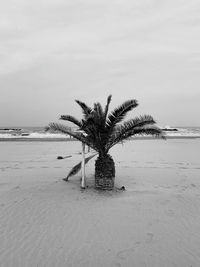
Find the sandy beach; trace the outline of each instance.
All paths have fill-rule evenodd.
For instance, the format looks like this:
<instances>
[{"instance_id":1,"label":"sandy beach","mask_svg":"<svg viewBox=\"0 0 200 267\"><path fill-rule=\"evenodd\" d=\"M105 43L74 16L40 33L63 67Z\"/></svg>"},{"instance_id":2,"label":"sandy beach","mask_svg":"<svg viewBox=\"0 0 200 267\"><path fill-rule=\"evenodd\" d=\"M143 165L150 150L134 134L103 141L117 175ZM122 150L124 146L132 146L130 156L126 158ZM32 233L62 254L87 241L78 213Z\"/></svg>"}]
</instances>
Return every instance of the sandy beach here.
<instances>
[{"instance_id":1,"label":"sandy beach","mask_svg":"<svg viewBox=\"0 0 200 267\"><path fill-rule=\"evenodd\" d=\"M0 266L7 267L95 267L121 267L131 266L164 267L200 267L200 140L200 139L171 139L166 141L160 140L137 140L128 142L123 145L117 145L111 152L116 164L116 187L125 186L125 191L115 190L111 192L99 192L93 188L94 160L88 163L86 170L88 188L84 190L80 190L80 173L70 179L68 183L63 181L72 166L80 160L81 147L79 142L0 142ZM62 160L56 160L58 155L66 156L71 155L73 157Z\"/></svg>"}]
</instances>

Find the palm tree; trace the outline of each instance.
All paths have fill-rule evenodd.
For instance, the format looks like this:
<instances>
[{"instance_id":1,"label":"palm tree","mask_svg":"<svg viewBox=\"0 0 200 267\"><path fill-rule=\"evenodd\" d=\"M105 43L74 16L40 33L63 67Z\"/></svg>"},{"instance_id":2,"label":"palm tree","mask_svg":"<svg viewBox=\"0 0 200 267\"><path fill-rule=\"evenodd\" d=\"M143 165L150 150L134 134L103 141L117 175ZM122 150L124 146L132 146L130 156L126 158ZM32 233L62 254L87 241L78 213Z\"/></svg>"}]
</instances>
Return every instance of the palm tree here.
<instances>
[{"instance_id":1,"label":"palm tree","mask_svg":"<svg viewBox=\"0 0 200 267\"><path fill-rule=\"evenodd\" d=\"M126 101L109 113L109 107L111 100L111 94L107 99L107 103L104 109L100 103L94 103L94 107L91 108L83 102L76 100L76 103L81 107L83 114L83 119L79 120L72 116L68 115L62 115L59 119L74 123L78 127L80 131L76 132L64 125L59 123L49 123L49 129L67 134L89 146L99 154L95 162L95 188L101 189L112 190L114 186L115 170L115 165L109 151L116 144L124 141L135 135L149 135L157 137L164 137L161 129L155 126L155 122L151 115L145 115L123 122L124 119L127 113L138 106L138 102L134 99Z\"/></svg>"}]
</instances>

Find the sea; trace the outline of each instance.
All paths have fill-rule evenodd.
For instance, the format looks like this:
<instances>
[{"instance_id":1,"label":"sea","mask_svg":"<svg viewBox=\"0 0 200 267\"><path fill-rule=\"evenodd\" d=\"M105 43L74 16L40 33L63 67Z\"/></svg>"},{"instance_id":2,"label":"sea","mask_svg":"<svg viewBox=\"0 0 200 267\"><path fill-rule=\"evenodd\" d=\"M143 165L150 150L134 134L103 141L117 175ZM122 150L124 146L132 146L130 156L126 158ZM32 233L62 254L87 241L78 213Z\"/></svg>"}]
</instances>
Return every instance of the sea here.
<instances>
[{"instance_id":1,"label":"sea","mask_svg":"<svg viewBox=\"0 0 200 267\"><path fill-rule=\"evenodd\" d=\"M61 133L55 132L57 133L51 133L45 130L45 127L29 127L26 126L22 127L0 127L0 141L21 141L19 140L28 141L32 141L36 140L45 141L54 141L52 140L60 141L68 139L70 139L70 136ZM200 127L173 127L167 126L163 127L159 126L165 131L166 137L173 138L200 138ZM75 128L72 130L76 130Z\"/></svg>"}]
</instances>

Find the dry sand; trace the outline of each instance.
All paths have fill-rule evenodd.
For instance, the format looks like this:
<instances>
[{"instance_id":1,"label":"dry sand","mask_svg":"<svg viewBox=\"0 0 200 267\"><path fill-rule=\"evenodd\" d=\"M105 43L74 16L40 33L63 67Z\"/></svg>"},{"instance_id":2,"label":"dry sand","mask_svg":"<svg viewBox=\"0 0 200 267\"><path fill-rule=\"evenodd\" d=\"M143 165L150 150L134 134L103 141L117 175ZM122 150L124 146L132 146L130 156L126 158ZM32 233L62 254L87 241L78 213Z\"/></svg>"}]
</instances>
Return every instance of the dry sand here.
<instances>
[{"instance_id":1,"label":"dry sand","mask_svg":"<svg viewBox=\"0 0 200 267\"><path fill-rule=\"evenodd\" d=\"M93 189L94 160L90 162L86 168L88 189L80 191L80 174L74 177L67 183L62 180L74 164L80 160L80 144L76 142L0 142L0 266L7 267L85 267L106 266L167 267L200 267L200 140L181 139L164 141L144 140L130 141L123 146L118 145L111 152L116 163L116 187L125 186L126 191L100 192ZM59 155L73 155L70 159L59 160L55 159Z\"/></svg>"}]
</instances>

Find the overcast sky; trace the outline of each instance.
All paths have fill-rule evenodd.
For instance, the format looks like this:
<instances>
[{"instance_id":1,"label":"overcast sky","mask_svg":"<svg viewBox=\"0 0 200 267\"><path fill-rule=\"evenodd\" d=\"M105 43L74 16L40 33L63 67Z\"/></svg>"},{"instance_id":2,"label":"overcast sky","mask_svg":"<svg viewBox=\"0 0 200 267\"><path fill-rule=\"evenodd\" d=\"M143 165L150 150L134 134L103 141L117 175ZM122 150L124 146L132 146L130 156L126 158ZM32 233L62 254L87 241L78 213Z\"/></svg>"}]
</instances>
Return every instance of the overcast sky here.
<instances>
[{"instance_id":1,"label":"overcast sky","mask_svg":"<svg viewBox=\"0 0 200 267\"><path fill-rule=\"evenodd\" d=\"M200 126L200 0L194 0L34 0L0 0L0 126L42 126L56 120L60 114L70 114L81 118L81 111L73 99L79 99L91 105L97 100L104 104L108 95L113 94L112 108L127 99L136 98L140 105L131 115L146 114L152 114L159 125L184 126Z\"/></svg>"}]
</instances>

